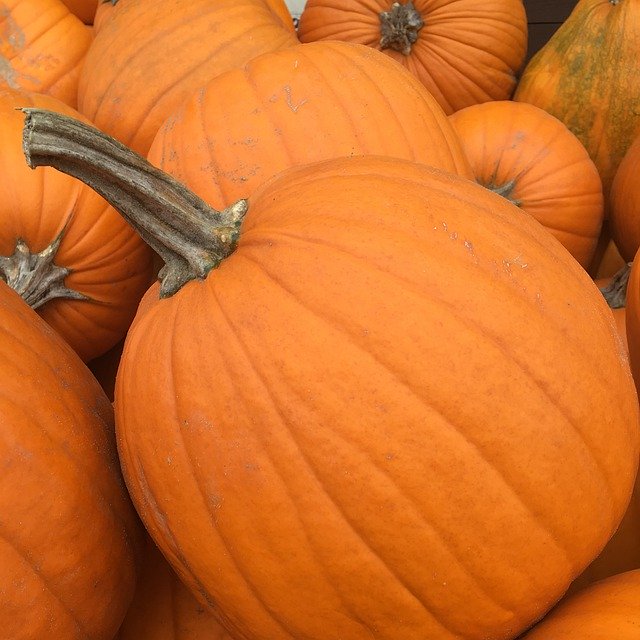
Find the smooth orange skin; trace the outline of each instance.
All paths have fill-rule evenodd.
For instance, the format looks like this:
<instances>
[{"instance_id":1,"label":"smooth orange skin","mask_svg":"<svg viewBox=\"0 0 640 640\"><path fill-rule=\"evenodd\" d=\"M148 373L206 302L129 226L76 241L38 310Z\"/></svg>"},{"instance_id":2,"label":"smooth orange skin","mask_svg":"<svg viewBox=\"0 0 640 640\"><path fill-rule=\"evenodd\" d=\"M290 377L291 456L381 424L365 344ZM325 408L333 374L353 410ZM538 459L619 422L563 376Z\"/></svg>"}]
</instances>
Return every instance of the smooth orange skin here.
<instances>
[{"instance_id":1,"label":"smooth orange skin","mask_svg":"<svg viewBox=\"0 0 640 640\"><path fill-rule=\"evenodd\" d=\"M224 207L241 198L249 197L262 183L289 167L341 156L377 154L414 160L471 178L472 172L457 136L438 104L419 81L387 57L368 47L351 43L326 41L306 44L256 57L244 67L219 75L198 92L164 123L155 138L147 157L155 165L174 176L215 207Z\"/></svg>"},{"instance_id":2,"label":"smooth orange skin","mask_svg":"<svg viewBox=\"0 0 640 640\"><path fill-rule=\"evenodd\" d=\"M178 578L155 545L148 538L144 551L141 573L137 585L135 595L118 634L114 640L234 640L212 614L200 604Z\"/></svg>"},{"instance_id":3,"label":"smooth orange skin","mask_svg":"<svg viewBox=\"0 0 640 640\"><path fill-rule=\"evenodd\" d=\"M625 261L632 261L640 246L640 186L638 182L638 174L640 170L640 136L638 136L631 145L621 161L614 176L610 194L610 222L612 236L622 256Z\"/></svg>"},{"instance_id":4,"label":"smooth orange skin","mask_svg":"<svg viewBox=\"0 0 640 640\"><path fill-rule=\"evenodd\" d=\"M580 0L569 16L548 42L529 62L523 72L514 95L515 100L535 104L561 120L582 142L597 166L603 183L605 206L608 210L611 184L618 166L634 138L640 133L640 67L637 53L640 46L640 5L636 2L625 0L615 3L605 0Z\"/></svg>"},{"instance_id":5,"label":"smooth orange skin","mask_svg":"<svg viewBox=\"0 0 640 640\"><path fill-rule=\"evenodd\" d=\"M137 558L142 540L140 524L127 495L116 456L112 406L89 371L63 340L0 280L0 364L3 378L0 393L0 466L3 475L0 490L0 612L2 637L13 640L67 639L110 640L118 629L133 595L137 571Z\"/></svg>"},{"instance_id":6,"label":"smooth orange skin","mask_svg":"<svg viewBox=\"0 0 640 640\"><path fill-rule=\"evenodd\" d=\"M265 0L265 2L271 10L281 21L283 25L295 34L296 32L292 17L286 4L285 0Z\"/></svg>"},{"instance_id":7,"label":"smooth orange skin","mask_svg":"<svg viewBox=\"0 0 640 640\"><path fill-rule=\"evenodd\" d=\"M472 182L413 162L369 156L338 159L285 171L251 197L238 248L202 281L192 281L172 297L160 299L155 285L144 298L127 338L116 382L115 403L118 446L128 488L147 529L192 592L219 611L232 634L251 639L370 640L373 629L380 640L511 639L544 614L612 536L629 501L639 458L638 400L611 313L595 285L570 254L527 214L515 215L509 202Z\"/></svg>"},{"instance_id":8,"label":"smooth orange skin","mask_svg":"<svg viewBox=\"0 0 640 640\"><path fill-rule=\"evenodd\" d=\"M597 169L583 146L573 133L559 120L534 105L509 101L493 101L468 107L450 115L450 121L457 131L478 183L488 188L495 188L514 183L507 197L549 230L569 251L583 267L587 268L592 260L602 225L604 207L601 182Z\"/></svg>"},{"instance_id":9,"label":"smooth orange skin","mask_svg":"<svg viewBox=\"0 0 640 640\"><path fill-rule=\"evenodd\" d=\"M261 53L296 45L299 41L290 27L284 25L263 0L171 0L160 2L156 0L120 0L97 30L80 77L78 96L79 110L100 128L144 156L157 130L165 119L187 98L213 77L227 70L238 67Z\"/></svg>"},{"instance_id":10,"label":"smooth orange skin","mask_svg":"<svg viewBox=\"0 0 640 640\"><path fill-rule=\"evenodd\" d=\"M77 94L80 70L93 37L91 33L77 16L73 15L61 0L1 0L0 8L0 88L18 89L50 95L73 107L77 106Z\"/></svg>"},{"instance_id":11,"label":"smooth orange skin","mask_svg":"<svg viewBox=\"0 0 640 640\"><path fill-rule=\"evenodd\" d=\"M527 47L527 20L522 0L484 0L481 4L474 0L414 0L413 4L422 17L424 24L408 56L388 48L383 52L407 68L420 79L448 114L472 104L510 98L516 85L516 75L524 61ZM380 13L391 9L392 0L307 0L298 28L298 35L302 43L327 39L355 42L380 49Z\"/></svg>"},{"instance_id":12,"label":"smooth orange skin","mask_svg":"<svg viewBox=\"0 0 640 640\"><path fill-rule=\"evenodd\" d=\"M99 4L99 0L62 0L72 13L82 20L83 24L92 25Z\"/></svg>"},{"instance_id":13,"label":"smooth orange skin","mask_svg":"<svg viewBox=\"0 0 640 640\"><path fill-rule=\"evenodd\" d=\"M530 632L523 636L522 640L618 640L639 640L640 633L640 570L635 570L613 576L579 592L558 607Z\"/></svg>"},{"instance_id":14,"label":"smooth orange skin","mask_svg":"<svg viewBox=\"0 0 640 640\"><path fill-rule=\"evenodd\" d=\"M54 299L38 309L39 314L58 331L85 361L100 355L109 349L123 337L133 317L139 301L153 279L152 252L123 218L98 195L80 182L49 167L40 167L34 170L27 166L22 148L23 114L18 109L22 107L38 107L81 118L77 112L59 101L44 95L26 93L8 89L0 89L0 172L3 178L0 182L0 255L9 256L14 253L17 239L25 240L32 253L41 251L51 244L62 230L66 229L55 260L56 264L72 270L65 280L66 286L87 296L92 300Z\"/></svg>"}]
</instances>

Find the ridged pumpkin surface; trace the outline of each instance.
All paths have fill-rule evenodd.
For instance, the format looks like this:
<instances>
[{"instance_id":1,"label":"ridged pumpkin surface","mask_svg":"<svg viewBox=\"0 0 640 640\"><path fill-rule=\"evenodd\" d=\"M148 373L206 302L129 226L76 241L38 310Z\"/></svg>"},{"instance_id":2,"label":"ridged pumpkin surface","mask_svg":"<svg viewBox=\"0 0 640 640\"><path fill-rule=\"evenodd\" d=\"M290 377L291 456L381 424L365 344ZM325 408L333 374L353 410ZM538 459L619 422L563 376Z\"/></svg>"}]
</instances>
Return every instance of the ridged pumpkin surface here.
<instances>
[{"instance_id":1,"label":"ridged pumpkin surface","mask_svg":"<svg viewBox=\"0 0 640 640\"><path fill-rule=\"evenodd\" d=\"M0 491L0 636L13 640L69 639L110 640L118 629L133 595L141 536L139 523L125 489L117 460L113 430L113 409L97 382L69 347L5 283L0 281L0 366L3 374L0 389L0 465L2 472Z\"/></svg>"},{"instance_id":2,"label":"ridged pumpkin surface","mask_svg":"<svg viewBox=\"0 0 640 640\"><path fill-rule=\"evenodd\" d=\"M38 307L38 313L59 332L85 361L105 352L123 337L132 319L139 301L153 279L151 251L120 215L92 190L76 180L46 166L32 171L26 164L22 148L22 130L24 116L18 109L22 107L38 107L80 118L73 109L50 97L0 88L0 167L3 178L0 183L0 273L6 273L8 268L1 263L15 253L17 241L23 240L31 254L36 254L53 245L62 232L62 238L53 259L54 264L69 270L62 283L64 287L88 299L56 297Z\"/></svg>"},{"instance_id":3,"label":"ridged pumpkin surface","mask_svg":"<svg viewBox=\"0 0 640 640\"><path fill-rule=\"evenodd\" d=\"M284 25L263 0L129 0L120 0L114 12L100 25L86 60L80 80L78 98L79 110L104 131L142 154L146 154L157 129L180 103L213 77L227 70L241 66L256 55L298 44L298 40L291 28Z\"/></svg>"},{"instance_id":4,"label":"ridged pumpkin surface","mask_svg":"<svg viewBox=\"0 0 640 640\"><path fill-rule=\"evenodd\" d=\"M114 640L233 640L226 630L220 625L210 612L203 607L180 581L153 542L148 541L145 547L141 572L136 588L136 593L118 634Z\"/></svg>"},{"instance_id":5,"label":"ridged pumpkin surface","mask_svg":"<svg viewBox=\"0 0 640 640\"><path fill-rule=\"evenodd\" d=\"M602 187L598 171L581 143L562 122L536 106L510 101L494 101L468 107L451 115L450 121L458 133L478 183L502 195L531 215L555 236L585 268L591 263L603 221L603 204Z\"/></svg>"},{"instance_id":6,"label":"ridged pumpkin surface","mask_svg":"<svg viewBox=\"0 0 640 640\"><path fill-rule=\"evenodd\" d=\"M217 77L197 93L160 128L147 157L152 163L177 178L214 207L223 207L250 195L265 181L288 167L341 156L378 154L414 160L471 178L472 173L457 136L440 107L420 82L387 57L367 46L329 41L306 44L257 57L241 69L230 71Z\"/></svg>"},{"instance_id":7,"label":"ridged pumpkin surface","mask_svg":"<svg viewBox=\"0 0 640 640\"><path fill-rule=\"evenodd\" d=\"M484 0L481 4L474 0L414 0L413 5L425 25L417 32L417 38L406 54L392 48L383 48L385 53L407 68L421 80L447 113L482 101L509 99L516 85L516 75L524 61L527 47L527 20L522 0ZM298 36L302 42L330 39L354 42L381 49L381 13L391 11L394 4L393 0L307 0L298 28ZM396 3L405 6L411 3Z\"/></svg>"},{"instance_id":8,"label":"ridged pumpkin surface","mask_svg":"<svg viewBox=\"0 0 640 640\"><path fill-rule=\"evenodd\" d=\"M49 94L73 107L77 106L77 93L80 71L87 51L92 41L91 31L73 14L61 0L1 0L0 5L0 88L4 87Z\"/></svg>"},{"instance_id":9,"label":"ridged pumpkin surface","mask_svg":"<svg viewBox=\"0 0 640 640\"><path fill-rule=\"evenodd\" d=\"M640 60L637 55L640 45L640 4L635 0L580 0L570 15L547 43L526 65L513 99L535 104L560 119L583 143L599 170L603 184L606 207L612 180L618 166L634 138L640 133Z\"/></svg>"},{"instance_id":10,"label":"ridged pumpkin surface","mask_svg":"<svg viewBox=\"0 0 640 640\"><path fill-rule=\"evenodd\" d=\"M156 286L149 291L128 334L116 384L117 438L126 481L138 510L162 552L200 599L214 604L234 634L254 640L344 640L505 639L515 637L556 602L572 580L595 557L618 525L631 494L639 456L638 403L624 353L611 315L593 282L566 250L528 215L514 215L513 206L473 182L411 162L370 156L340 159L287 171L252 196L237 250L205 279L190 282L171 297L159 299Z\"/></svg>"},{"instance_id":11,"label":"ridged pumpkin surface","mask_svg":"<svg viewBox=\"0 0 640 640\"><path fill-rule=\"evenodd\" d=\"M639 640L640 633L640 570L620 574L598 583L576 594L569 600L561 605L529 633L524 636L522 640L604 640Z\"/></svg>"}]
</instances>

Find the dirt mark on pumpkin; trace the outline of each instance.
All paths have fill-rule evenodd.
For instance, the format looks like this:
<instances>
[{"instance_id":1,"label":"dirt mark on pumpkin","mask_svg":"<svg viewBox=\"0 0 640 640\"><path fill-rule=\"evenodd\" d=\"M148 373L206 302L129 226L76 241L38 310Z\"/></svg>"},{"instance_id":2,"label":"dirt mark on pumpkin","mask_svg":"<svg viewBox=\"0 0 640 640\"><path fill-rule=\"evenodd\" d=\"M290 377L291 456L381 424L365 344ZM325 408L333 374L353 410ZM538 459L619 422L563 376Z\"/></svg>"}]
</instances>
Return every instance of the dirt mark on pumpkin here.
<instances>
[{"instance_id":1,"label":"dirt mark on pumpkin","mask_svg":"<svg viewBox=\"0 0 640 640\"><path fill-rule=\"evenodd\" d=\"M25 46L26 38L24 33L12 16L8 8L2 6L0 10L0 80L4 81L10 88L16 89L20 87L18 79L18 75L11 63L11 58L22 52Z\"/></svg>"}]
</instances>

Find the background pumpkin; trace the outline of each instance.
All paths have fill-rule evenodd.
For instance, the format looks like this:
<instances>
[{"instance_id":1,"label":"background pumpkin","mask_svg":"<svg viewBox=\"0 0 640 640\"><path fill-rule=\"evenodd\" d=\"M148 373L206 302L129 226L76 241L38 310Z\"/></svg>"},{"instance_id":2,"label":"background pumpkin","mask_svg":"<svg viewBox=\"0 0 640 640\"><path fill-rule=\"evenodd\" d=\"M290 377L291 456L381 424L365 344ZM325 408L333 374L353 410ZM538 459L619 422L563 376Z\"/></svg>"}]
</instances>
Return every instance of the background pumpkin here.
<instances>
[{"instance_id":1,"label":"background pumpkin","mask_svg":"<svg viewBox=\"0 0 640 640\"><path fill-rule=\"evenodd\" d=\"M618 166L632 141L640 131L640 64L637 54L640 37L640 5L632 0L580 0L569 16L546 44L529 62L523 72L513 99L535 104L561 120L581 140L600 172L607 208L611 184Z\"/></svg>"},{"instance_id":2,"label":"background pumpkin","mask_svg":"<svg viewBox=\"0 0 640 640\"><path fill-rule=\"evenodd\" d=\"M77 16L73 15L61 0L1 0L0 5L0 58L2 62L0 69L0 87L30 91L48 94L73 107L77 106L77 93L80 71L87 51L92 41L92 34Z\"/></svg>"},{"instance_id":3,"label":"background pumpkin","mask_svg":"<svg viewBox=\"0 0 640 640\"><path fill-rule=\"evenodd\" d=\"M620 574L602 581L576 594L557 608L530 632L523 636L523 640L572 640L578 637L582 640L638 640L640 636L640 609L638 605L640 598L640 570Z\"/></svg>"},{"instance_id":4,"label":"background pumpkin","mask_svg":"<svg viewBox=\"0 0 640 640\"><path fill-rule=\"evenodd\" d=\"M163 246L168 261L159 291L155 285L144 299L126 341L116 384L118 446L129 489L152 537L197 597L214 605L233 635L256 638L369 638L374 627L379 638L512 638L546 611L612 535L629 500L639 458L638 402L611 315L595 285L575 260L528 215L514 216L511 204L470 181L408 161L370 156L344 158L288 170L253 194L236 251L221 262L193 241L200 221L203 240L215 238L232 250L243 209L241 205L217 214L167 178L101 135L103 153L68 162L63 148L71 141L92 139L81 125L30 112L25 129L29 163L53 162L115 197L113 179L100 180L101 172L118 157L145 175L131 175L118 196L138 206L142 183L148 208L127 211L156 243L152 218L162 202L171 207L157 229L164 235L169 220L179 235ZM198 278L179 287L187 278L186 263ZM58 135L56 158L47 140ZM184 234L181 214L192 223Z\"/></svg>"},{"instance_id":5,"label":"background pumpkin","mask_svg":"<svg viewBox=\"0 0 640 640\"><path fill-rule=\"evenodd\" d=\"M477 182L483 186L500 194L532 216L552 233L569 251L583 267L588 268L594 255L603 219L603 203L602 186L597 169L583 146L573 133L560 121L543 110L530 104L507 101L492 101L465 108L451 115L450 120L459 135Z\"/></svg>"},{"instance_id":6,"label":"background pumpkin","mask_svg":"<svg viewBox=\"0 0 640 640\"><path fill-rule=\"evenodd\" d=\"M122 481L115 448L112 407L95 379L63 340L4 283L0 281L0 369L3 375L0 390L0 465L3 471L0 486L0 614L3 637L15 640L38 640L42 638L84 638L88 640L109 640L115 633L133 596L142 531Z\"/></svg>"},{"instance_id":7,"label":"background pumpkin","mask_svg":"<svg viewBox=\"0 0 640 640\"><path fill-rule=\"evenodd\" d=\"M0 278L10 283L74 349L86 361L105 352L123 337L132 319L139 301L153 279L153 260L151 251L138 235L105 200L79 182L55 170L45 167L32 171L25 163L22 148L22 131L24 116L18 109L22 107L35 106L78 117L78 112L48 96L0 88L0 162L3 177L0 186Z\"/></svg>"},{"instance_id":8,"label":"background pumpkin","mask_svg":"<svg viewBox=\"0 0 640 640\"><path fill-rule=\"evenodd\" d=\"M153 0L120 0L107 20L102 21L83 67L78 93L79 110L104 131L124 142L140 153L145 155L159 126L183 100L214 76L232 68L239 67L255 56L265 52L299 44L290 26L284 26L281 20L263 0L175 0L160 2Z\"/></svg>"},{"instance_id":9,"label":"background pumpkin","mask_svg":"<svg viewBox=\"0 0 640 640\"><path fill-rule=\"evenodd\" d=\"M344 0L338 3L333 0L307 0L299 22L298 35L302 43L324 39L348 40L380 49L415 74L425 85L448 114L475 103L510 98L516 84L516 75L524 61L527 47L527 20L522 0L485 0L480 4L473 0L415 0L411 2L393 2L389 0ZM392 23L391 33L408 31L412 43L401 37L399 43L392 39L387 45L384 33L385 23ZM425 25L418 29L398 29L398 24L421 24Z\"/></svg>"},{"instance_id":10,"label":"background pumpkin","mask_svg":"<svg viewBox=\"0 0 640 640\"><path fill-rule=\"evenodd\" d=\"M373 153L412 159L472 178L472 173L457 136L438 104L417 80L387 57L367 46L328 41L306 44L256 57L244 67L219 75L200 90L162 125L147 156L151 162L180 180L212 206L221 208L249 195L266 180L288 167L333 157Z\"/></svg>"}]
</instances>

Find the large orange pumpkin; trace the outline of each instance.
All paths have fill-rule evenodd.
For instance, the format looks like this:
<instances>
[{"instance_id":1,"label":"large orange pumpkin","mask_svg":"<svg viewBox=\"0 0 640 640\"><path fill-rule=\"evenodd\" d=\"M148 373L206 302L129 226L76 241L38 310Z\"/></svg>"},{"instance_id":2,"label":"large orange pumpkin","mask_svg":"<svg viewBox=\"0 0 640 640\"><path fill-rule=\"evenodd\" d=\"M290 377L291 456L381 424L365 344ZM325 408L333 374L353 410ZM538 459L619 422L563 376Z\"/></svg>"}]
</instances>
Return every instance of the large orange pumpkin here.
<instances>
[{"instance_id":1,"label":"large orange pumpkin","mask_svg":"<svg viewBox=\"0 0 640 640\"><path fill-rule=\"evenodd\" d=\"M147 538L140 575L133 600L117 636L114 640L234 640L220 624L211 612L206 609L180 581L153 542Z\"/></svg>"},{"instance_id":2,"label":"large orange pumpkin","mask_svg":"<svg viewBox=\"0 0 640 640\"><path fill-rule=\"evenodd\" d=\"M523 636L523 640L640 640L640 569L616 575L591 586L577 593L559 606L530 632Z\"/></svg>"},{"instance_id":3,"label":"large orange pumpkin","mask_svg":"<svg viewBox=\"0 0 640 640\"><path fill-rule=\"evenodd\" d=\"M612 181L618 166L634 138L640 133L640 59L637 54L640 38L640 4L634 0L580 0L570 15L545 45L528 63L518 83L514 99L535 104L561 120L583 143L599 170L602 179L606 208Z\"/></svg>"},{"instance_id":4,"label":"large orange pumpkin","mask_svg":"<svg viewBox=\"0 0 640 640\"><path fill-rule=\"evenodd\" d=\"M2 473L0 489L0 636L13 640L68 639L107 640L114 636L133 597L141 542L141 528L126 491L116 455L112 406L89 371L61 338L4 283L0 281L0 367L3 375L0 396L0 466Z\"/></svg>"},{"instance_id":5,"label":"large orange pumpkin","mask_svg":"<svg viewBox=\"0 0 640 640\"><path fill-rule=\"evenodd\" d=\"M288 167L338 156L379 154L412 159L469 177L473 175L455 132L439 106L420 82L381 53L362 45L329 41L306 44L256 57L244 67L218 76L196 94L161 127L147 156L150 161L185 184L211 205L220 208L249 195L266 180Z\"/></svg>"},{"instance_id":6,"label":"large orange pumpkin","mask_svg":"<svg viewBox=\"0 0 640 640\"><path fill-rule=\"evenodd\" d=\"M361 640L375 635L382 640L512 638L549 609L610 538L628 505L640 454L637 396L612 316L597 288L571 255L528 215L471 181L409 161L377 156L347 157L289 169L237 205L216 213L184 188L107 137L61 117L29 111L24 141L30 164L53 163L106 193L113 181L130 183L118 195L122 210L154 243L167 261L160 284L149 289L128 334L115 385L118 448L131 495L151 535L194 595L215 607L233 636L256 639ZM70 158L65 146L88 145L82 158ZM120 162L128 168L103 181L100 176Z\"/></svg>"},{"instance_id":7,"label":"large orange pumpkin","mask_svg":"<svg viewBox=\"0 0 640 640\"><path fill-rule=\"evenodd\" d=\"M32 171L26 166L22 149L22 131L24 116L18 109L22 107L40 107L79 117L78 113L63 103L48 96L0 88L0 163L3 175L0 185L0 278L7 282L53 327L59 332L85 361L96 357L108 350L123 337L132 319L140 299L153 279L153 254L139 236L106 201L80 182L47 167Z\"/></svg>"},{"instance_id":8,"label":"large orange pumpkin","mask_svg":"<svg viewBox=\"0 0 640 640\"><path fill-rule=\"evenodd\" d=\"M73 15L61 0L0 0L0 88L10 88L48 94L74 107L77 103L77 94L80 71L92 38L91 32L77 16Z\"/></svg>"},{"instance_id":9,"label":"large orange pumpkin","mask_svg":"<svg viewBox=\"0 0 640 640\"><path fill-rule=\"evenodd\" d=\"M584 147L572 132L560 121L543 110L530 104L507 101L492 101L465 108L451 115L450 120L459 135L477 182L507 198L544 225L586 269L591 263L600 233L603 217L603 198L601 181L597 170Z\"/></svg>"},{"instance_id":10,"label":"large orange pumpkin","mask_svg":"<svg viewBox=\"0 0 640 640\"><path fill-rule=\"evenodd\" d=\"M86 59L80 79L78 94L79 110L100 128L127 144L140 153L146 153L159 126L181 103L210 79L222 72L241 66L256 55L299 44L291 26L286 26L264 0L175 0L160 2L156 0L120 0L108 19L102 21Z\"/></svg>"},{"instance_id":11,"label":"large orange pumpkin","mask_svg":"<svg viewBox=\"0 0 640 640\"><path fill-rule=\"evenodd\" d=\"M510 98L516 84L516 75L524 61L527 47L527 20L522 0L484 0L480 4L475 0L420 0L397 2L390 0L307 0L299 22L298 35L302 42L326 39L352 41L382 50L417 76L448 113L476 103Z\"/></svg>"}]
</instances>

